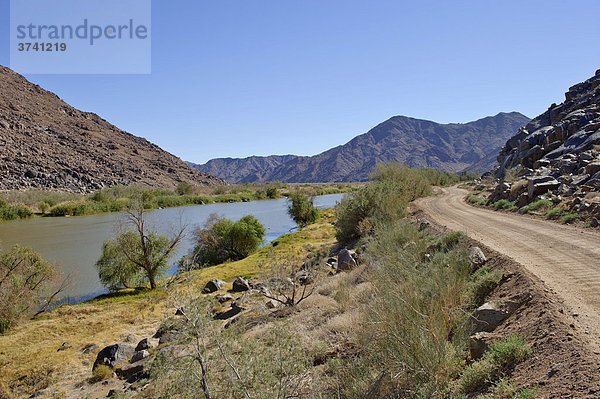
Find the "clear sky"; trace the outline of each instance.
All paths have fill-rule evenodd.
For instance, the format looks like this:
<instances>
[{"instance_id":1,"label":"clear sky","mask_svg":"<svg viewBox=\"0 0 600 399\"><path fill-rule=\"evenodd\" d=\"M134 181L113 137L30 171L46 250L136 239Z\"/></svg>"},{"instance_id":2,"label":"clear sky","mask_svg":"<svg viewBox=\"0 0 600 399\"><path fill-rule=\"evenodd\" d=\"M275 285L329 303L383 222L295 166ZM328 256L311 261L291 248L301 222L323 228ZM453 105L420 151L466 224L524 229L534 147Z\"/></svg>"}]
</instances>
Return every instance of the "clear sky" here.
<instances>
[{"instance_id":1,"label":"clear sky","mask_svg":"<svg viewBox=\"0 0 600 399\"><path fill-rule=\"evenodd\" d=\"M345 142L396 114L444 122L466 122L503 111L518 111L533 118L554 102L562 102L567 87L591 77L600 66L600 0L493 1L489 0L450 1L350 0L153 0L152 5L152 73L148 75L26 75L29 80L53 92L77 108L96 113L122 129L148 139L185 160L202 163L214 157L283 154L312 155ZM8 66L9 0L0 0L0 64Z\"/></svg>"}]
</instances>

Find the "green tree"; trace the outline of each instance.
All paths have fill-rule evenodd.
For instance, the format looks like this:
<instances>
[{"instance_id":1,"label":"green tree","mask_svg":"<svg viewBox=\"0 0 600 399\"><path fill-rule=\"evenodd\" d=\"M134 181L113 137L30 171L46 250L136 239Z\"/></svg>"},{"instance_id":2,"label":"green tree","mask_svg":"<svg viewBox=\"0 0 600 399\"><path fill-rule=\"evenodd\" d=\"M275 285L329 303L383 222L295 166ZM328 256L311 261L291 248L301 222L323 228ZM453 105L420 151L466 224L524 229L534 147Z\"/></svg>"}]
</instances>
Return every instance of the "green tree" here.
<instances>
[{"instance_id":1,"label":"green tree","mask_svg":"<svg viewBox=\"0 0 600 399\"><path fill-rule=\"evenodd\" d=\"M178 195L185 195L192 194L194 190L194 189L193 185L188 182L184 181L178 183L175 190Z\"/></svg>"},{"instance_id":2,"label":"green tree","mask_svg":"<svg viewBox=\"0 0 600 399\"><path fill-rule=\"evenodd\" d=\"M100 259L96 263L101 281L108 288L112 290L128 286L145 278L149 282L152 290L157 287L157 279L162 278L168 269L168 262L176 250L184 234L185 227L181 227L177 233L171 238L164 235L159 235L154 231L149 231L146 225L145 214L142 201L137 200L133 208L125 213L125 223L133 229L119 235L116 239L109 239L104 242Z\"/></svg>"},{"instance_id":3,"label":"green tree","mask_svg":"<svg viewBox=\"0 0 600 399\"><path fill-rule=\"evenodd\" d=\"M316 222L319 216L319 210L314 205L314 197L310 197L307 195L300 193L294 193L289 198L288 213L296 223L301 230L308 225Z\"/></svg>"},{"instance_id":4,"label":"green tree","mask_svg":"<svg viewBox=\"0 0 600 399\"><path fill-rule=\"evenodd\" d=\"M211 215L203 228L196 231L195 236L196 244L192 256L193 262L202 267L218 264L230 260L239 260L246 257L258 249L263 242L266 231L263 225L253 215L248 215L235 222L225 218L221 218L216 215Z\"/></svg>"},{"instance_id":5,"label":"green tree","mask_svg":"<svg viewBox=\"0 0 600 399\"><path fill-rule=\"evenodd\" d=\"M47 213L51 206L47 202L43 201L38 204L38 207L41 213L43 214Z\"/></svg>"},{"instance_id":6,"label":"green tree","mask_svg":"<svg viewBox=\"0 0 600 399\"><path fill-rule=\"evenodd\" d=\"M42 259L40 255L28 247L22 247L18 245L9 250L0 251L0 334L7 329L19 318L25 315L32 314L41 303L42 298L54 280L57 273L51 264Z\"/></svg>"}]
</instances>

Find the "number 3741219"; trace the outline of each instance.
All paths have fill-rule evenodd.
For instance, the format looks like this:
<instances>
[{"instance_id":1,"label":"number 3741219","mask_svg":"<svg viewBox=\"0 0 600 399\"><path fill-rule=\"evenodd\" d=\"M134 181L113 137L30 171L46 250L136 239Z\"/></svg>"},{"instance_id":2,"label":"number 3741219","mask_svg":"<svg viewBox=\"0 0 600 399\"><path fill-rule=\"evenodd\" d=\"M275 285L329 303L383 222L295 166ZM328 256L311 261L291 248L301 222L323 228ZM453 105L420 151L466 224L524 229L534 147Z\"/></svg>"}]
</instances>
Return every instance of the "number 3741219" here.
<instances>
[{"instance_id":1,"label":"number 3741219","mask_svg":"<svg viewBox=\"0 0 600 399\"><path fill-rule=\"evenodd\" d=\"M21 42L17 44L18 51L23 52L35 51L38 52L63 52L67 50L67 46L66 43L61 43L57 42L53 43L49 42L43 42L25 43Z\"/></svg>"}]
</instances>

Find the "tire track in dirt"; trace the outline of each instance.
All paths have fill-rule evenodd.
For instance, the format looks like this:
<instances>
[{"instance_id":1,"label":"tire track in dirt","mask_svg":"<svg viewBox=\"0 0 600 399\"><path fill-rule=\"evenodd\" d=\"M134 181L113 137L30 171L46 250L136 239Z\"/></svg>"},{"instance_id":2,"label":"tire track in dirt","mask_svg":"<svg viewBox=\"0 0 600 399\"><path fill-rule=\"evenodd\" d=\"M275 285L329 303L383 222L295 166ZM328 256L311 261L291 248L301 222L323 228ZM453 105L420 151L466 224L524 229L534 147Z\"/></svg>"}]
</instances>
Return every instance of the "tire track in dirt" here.
<instances>
[{"instance_id":1,"label":"tire track in dirt","mask_svg":"<svg viewBox=\"0 0 600 399\"><path fill-rule=\"evenodd\" d=\"M416 205L438 223L444 225L449 229L463 231L470 237L511 258L525 267L542 281L559 296L572 313L577 314L578 324L589 333L590 343L596 348L600 347L600 233L523 216L474 207L465 202L466 190L455 188L443 188L440 195L424 198L416 201Z\"/></svg>"}]
</instances>

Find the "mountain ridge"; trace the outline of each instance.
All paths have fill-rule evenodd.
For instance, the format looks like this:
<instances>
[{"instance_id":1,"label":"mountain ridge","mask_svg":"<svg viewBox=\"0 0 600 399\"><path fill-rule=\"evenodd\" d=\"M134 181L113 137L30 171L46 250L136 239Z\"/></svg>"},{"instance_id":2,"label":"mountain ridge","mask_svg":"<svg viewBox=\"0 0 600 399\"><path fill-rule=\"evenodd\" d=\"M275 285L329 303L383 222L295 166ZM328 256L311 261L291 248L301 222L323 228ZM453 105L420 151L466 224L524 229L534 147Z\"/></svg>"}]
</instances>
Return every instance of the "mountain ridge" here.
<instances>
[{"instance_id":1,"label":"mountain ridge","mask_svg":"<svg viewBox=\"0 0 600 399\"><path fill-rule=\"evenodd\" d=\"M353 138L347 142L312 156L279 155L263 156L254 156L243 158L215 158L202 165L190 163L198 170L215 175L234 183L273 181L277 180L296 183L365 181L377 163L395 161L407 164L413 167L432 167L452 172L456 172L468 169L483 172L489 170L495 163L495 157L507 138L512 136L516 130L531 120L519 112L500 112L472 122L441 124L431 121L399 115L390 118L364 133Z\"/></svg>"},{"instance_id":2,"label":"mountain ridge","mask_svg":"<svg viewBox=\"0 0 600 399\"><path fill-rule=\"evenodd\" d=\"M149 187L170 188L183 181L198 185L214 185L226 183L220 179L195 170L180 159L145 139L126 132L111 124L94 113L81 111L69 105L54 93L45 90L10 69L0 65L0 189L24 189L28 188L55 189L79 192L90 192L107 186L136 184Z\"/></svg>"}]
</instances>

